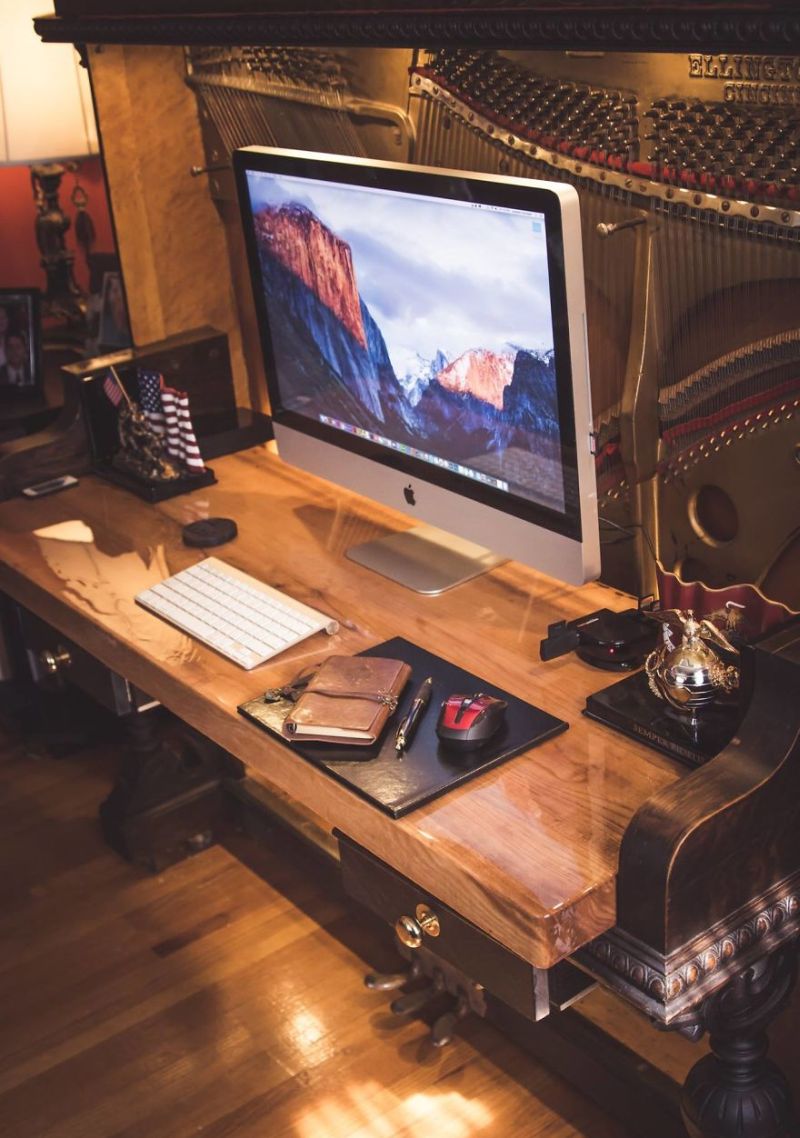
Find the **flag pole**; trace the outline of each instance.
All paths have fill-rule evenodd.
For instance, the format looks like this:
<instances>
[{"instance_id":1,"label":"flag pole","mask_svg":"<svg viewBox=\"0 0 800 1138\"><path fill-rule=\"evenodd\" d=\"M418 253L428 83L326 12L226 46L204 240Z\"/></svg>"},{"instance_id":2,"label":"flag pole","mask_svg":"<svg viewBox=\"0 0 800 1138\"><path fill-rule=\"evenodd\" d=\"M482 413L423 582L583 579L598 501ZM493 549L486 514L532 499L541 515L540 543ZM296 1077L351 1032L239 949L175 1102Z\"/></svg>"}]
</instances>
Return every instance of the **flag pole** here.
<instances>
[{"instance_id":1,"label":"flag pole","mask_svg":"<svg viewBox=\"0 0 800 1138\"><path fill-rule=\"evenodd\" d=\"M133 410L133 403L124 386L116 370L113 366L109 366L109 370L121 393L127 402L129 408Z\"/></svg>"}]
</instances>

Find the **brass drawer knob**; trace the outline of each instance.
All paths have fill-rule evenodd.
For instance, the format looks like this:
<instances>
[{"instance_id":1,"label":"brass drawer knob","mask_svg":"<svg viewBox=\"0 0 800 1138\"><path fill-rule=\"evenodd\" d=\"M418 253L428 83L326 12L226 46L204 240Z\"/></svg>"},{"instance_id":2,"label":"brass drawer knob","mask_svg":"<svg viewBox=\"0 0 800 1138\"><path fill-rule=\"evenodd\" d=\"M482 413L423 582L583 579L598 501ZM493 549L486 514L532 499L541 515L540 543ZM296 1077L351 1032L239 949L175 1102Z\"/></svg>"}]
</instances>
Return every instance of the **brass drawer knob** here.
<instances>
[{"instance_id":1,"label":"brass drawer knob","mask_svg":"<svg viewBox=\"0 0 800 1138\"><path fill-rule=\"evenodd\" d=\"M416 906L415 914L416 918L406 915L400 916L395 924L395 932L402 944L411 949L418 949L422 943L423 934L434 938L440 934L440 926L438 917L427 905L421 904Z\"/></svg>"},{"instance_id":2,"label":"brass drawer knob","mask_svg":"<svg viewBox=\"0 0 800 1138\"><path fill-rule=\"evenodd\" d=\"M415 949L419 948L422 942L422 930L415 919L406 915L401 915L395 923L395 931L398 938L403 945L410 949Z\"/></svg>"},{"instance_id":3,"label":"brass drawer knob","mask_svg":"<svg viewBox=\"0 0 800 1138\"><path fill-rule=\"evenodd\" d=\"M56 674L61 670L68 667L72 664L72 659L69 651L62 646L57 646L55 650L45 649L40 652L39 659L45 670L50 674Z\"/></svg>"}]
</instances>

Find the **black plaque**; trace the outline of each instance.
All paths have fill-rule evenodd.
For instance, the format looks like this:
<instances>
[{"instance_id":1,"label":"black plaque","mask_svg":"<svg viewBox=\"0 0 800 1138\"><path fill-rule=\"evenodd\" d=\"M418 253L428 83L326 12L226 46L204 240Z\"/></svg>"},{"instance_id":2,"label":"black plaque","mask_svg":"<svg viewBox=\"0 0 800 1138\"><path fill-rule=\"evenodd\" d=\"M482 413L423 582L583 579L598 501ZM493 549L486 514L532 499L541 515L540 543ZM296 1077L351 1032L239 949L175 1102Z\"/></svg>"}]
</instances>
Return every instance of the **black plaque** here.
<instances>
[{"instance_id":1,"label":"black plaque","mask_svg":"<svg viewBox=\"0 0 800 1138\"><path fill-rule=\"evenodd\" d=\"M699 712L697 725L693 726L689 715L672 708L667 702L659 699L650 690L646 673L641 671L611 685L588 697L584 714L691 766L701 765L718 754L731 741L740 719L738 701L727 701L724 697Z\"/></svg>"}]
</instances>

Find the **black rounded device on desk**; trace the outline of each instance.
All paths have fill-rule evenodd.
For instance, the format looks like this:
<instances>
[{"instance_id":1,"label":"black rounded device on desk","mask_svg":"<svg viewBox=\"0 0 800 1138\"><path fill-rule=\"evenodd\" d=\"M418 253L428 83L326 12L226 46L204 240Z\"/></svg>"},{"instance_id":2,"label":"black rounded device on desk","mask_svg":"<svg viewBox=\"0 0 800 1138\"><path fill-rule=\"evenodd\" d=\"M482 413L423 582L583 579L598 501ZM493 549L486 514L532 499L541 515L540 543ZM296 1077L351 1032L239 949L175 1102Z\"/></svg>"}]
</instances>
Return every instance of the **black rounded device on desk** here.
<instances>
[{"instance_id":1,"label":"black rounded device on desk","mask_svg":"<svg viewBox=\"0 0 800 1138\"><path fill-rule=\"evenodd\" d=\"M435 733L446 747L464 751L478 749L497 734L505 722L506 701L481 692L468 695L452 694L442 703Z\"/></svg>"},{"instance_id":2,"label":"black rounded device on desk","mask_svg":"<svg viewBox=\"0 0 800 1138\"><path fill-rule=\"evenodd\" d=\"M576 653L579 658L592 666L612 671L625 671L640 667L649 653L655 648L659 633L659 625L642 613L632 609L618 613L603 608L575 623L579 636Z\"/></svg>"},{"instance_id":3,"label":"black rounded device on desk","mask_svg":"<svg viewBox=\"0 0 800 1138\"><path fill-rule=\"evenodd\" d=\"M574 650L579 658L592 666L613 671L625 671L640 667L649 653L656 647L659 634L659 625L645 609L632 609L616 612L604 608L569 622L560 621L548 626L548 636L540 643L540 658L546 662Z\"/></svg>"},{"instance_id":4,"label":"black rounded device on desk","mask_svg":"<svg viewBox=\"0 0 800 1138\"><path fill-rule=\"evenodd\" d=\"M185 545L196 548L206 548L218 546L237 538L238 530L235 520L227 518L217 517L198 520L183 526L182 535Z\"/></svg>"}]
</instances>

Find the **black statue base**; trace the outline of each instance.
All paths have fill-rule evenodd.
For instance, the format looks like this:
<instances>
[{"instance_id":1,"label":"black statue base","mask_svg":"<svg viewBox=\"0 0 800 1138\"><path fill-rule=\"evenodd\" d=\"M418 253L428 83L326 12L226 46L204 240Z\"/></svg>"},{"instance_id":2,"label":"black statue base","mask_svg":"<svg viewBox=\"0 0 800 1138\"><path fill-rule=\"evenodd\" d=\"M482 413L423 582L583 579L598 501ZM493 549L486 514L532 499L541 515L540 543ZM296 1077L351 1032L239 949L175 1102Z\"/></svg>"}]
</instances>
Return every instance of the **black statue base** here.
<instances>
[{"instance_id":1,"label":"black statue base","mask_svg":"<svg viewBox=\"0 0 800 1138\"><path fill-rule=\"evenodd\" d=\"M652 694L645 671L640 671L588 697L584 714L687 764L697 767L717 755L731 740L740 721L738 703L719 701L701 712L697 726L693 727L689 715L673 710L670 705Z\"/></svg>"},{"instance_id":2,"label":"black statue base","mask_svg":"<svg viewBox=\"0 0 800 1138\"><path fill-rule=\"evenodd\" d=\"M214 484L217 480L212 470L208 468L199 473L167 481L152 481L142 479L109 463L97 463L92 468L94 473L130 491L146 501L159 502Z\"/></svg>"}]
</instances>

